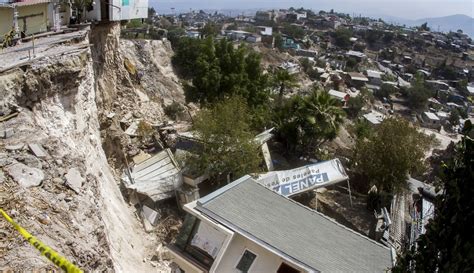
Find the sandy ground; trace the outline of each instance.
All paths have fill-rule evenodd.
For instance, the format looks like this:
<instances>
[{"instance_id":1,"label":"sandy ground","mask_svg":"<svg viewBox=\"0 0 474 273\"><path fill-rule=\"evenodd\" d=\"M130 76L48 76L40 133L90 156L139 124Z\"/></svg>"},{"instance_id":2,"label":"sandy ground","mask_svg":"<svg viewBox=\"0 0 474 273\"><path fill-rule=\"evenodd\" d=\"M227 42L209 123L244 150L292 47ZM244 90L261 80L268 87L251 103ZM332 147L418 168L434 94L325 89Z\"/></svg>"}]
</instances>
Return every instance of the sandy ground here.
<instances>
[{"instance_id":1,"label":"sandy ground","mask_svg":"<svg viewBox=\"0 0 474 273\"><path fill-rule=\"evenodd\" d=\"M438 149L445 150L451 142L455 142L455 143L461 140L461 135L457 134L455 135L447 133L444 129L441 129L441 131L425 128L419 128L419 131L429 136L434 135L437 141L438 141L437 145L433 146L426 154L426 157L430 157L435 149Z\"/></svg>"}]
</instances>

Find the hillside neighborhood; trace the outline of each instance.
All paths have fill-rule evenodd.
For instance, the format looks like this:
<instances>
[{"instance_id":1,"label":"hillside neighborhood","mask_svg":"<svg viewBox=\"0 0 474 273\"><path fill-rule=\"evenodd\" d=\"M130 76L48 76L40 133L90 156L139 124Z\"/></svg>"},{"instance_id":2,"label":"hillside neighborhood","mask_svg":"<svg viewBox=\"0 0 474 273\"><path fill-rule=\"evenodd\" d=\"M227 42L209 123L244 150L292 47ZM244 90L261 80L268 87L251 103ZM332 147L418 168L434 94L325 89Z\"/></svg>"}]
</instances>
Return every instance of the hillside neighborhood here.
<instances>
[{"instance_id":1,"label":"hillside neighborhood","mask_svg":"<svg viewBox=\"0 0 474 273\"><path fill-rule=\"evenodd\" d=\"M253 15L204 10L158 14L147 0L81 1L0 0L0 97L0 211L7 221L0 220L0 271L57 271L63 261L76 271L163 272L441 272L448 271L471 272L474 268L471 226L472 217L474 112L474 40L461 29L442 33L423 23L417 26L398 25L378 19L330 11L297 8L257 10ZM50 256L51 249L65 257ZM34 246L30 238L41 241Z\"/></svg>"}]
</instances>

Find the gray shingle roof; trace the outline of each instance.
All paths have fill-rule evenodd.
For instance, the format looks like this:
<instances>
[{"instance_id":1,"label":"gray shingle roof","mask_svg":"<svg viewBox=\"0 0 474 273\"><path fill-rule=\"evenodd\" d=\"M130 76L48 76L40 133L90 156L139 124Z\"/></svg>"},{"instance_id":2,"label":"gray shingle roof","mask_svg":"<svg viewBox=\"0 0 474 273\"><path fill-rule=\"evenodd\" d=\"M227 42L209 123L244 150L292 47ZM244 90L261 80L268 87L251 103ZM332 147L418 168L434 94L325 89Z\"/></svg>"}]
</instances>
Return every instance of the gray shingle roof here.
<instances>
[{"instance_id":1,"label":"gray shingle roof","mask_svg":"<svg viewBox=\"0 0 474 273\"><path fill-rule=\"evenodd\" d=\"M321 214L309 209L258 184L251 177L247 176L232 183L209 195L198 200L196 209L243 235L266 247L270 248L293 261L305 265L310 269L323 272L383 272L392 266L391 250L384 246L341 225Z\"/></svg>"}]
</instances>

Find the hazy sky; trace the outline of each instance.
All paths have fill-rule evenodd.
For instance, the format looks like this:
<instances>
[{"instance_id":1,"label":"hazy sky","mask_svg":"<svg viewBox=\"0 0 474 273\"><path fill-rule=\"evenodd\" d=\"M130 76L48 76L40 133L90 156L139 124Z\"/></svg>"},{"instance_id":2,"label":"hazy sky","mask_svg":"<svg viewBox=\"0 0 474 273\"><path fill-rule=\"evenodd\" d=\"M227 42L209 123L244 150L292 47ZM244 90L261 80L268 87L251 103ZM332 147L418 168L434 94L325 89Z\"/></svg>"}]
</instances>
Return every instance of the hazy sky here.
<instances>
[{"instance_id":1,"label":"hazy sky","mask_svg":"<svg viewBox=\"0 0 474 273\"><path fill-rule=\"evenodd\" d=\"M151 6L153 6L161 13L169 13L173 6L176 10L201 9L242 9L265 8L276 7L274 8L295 7L301 7L310 8L317 11L322 10L329 10L332 8L336 11L348 13L352 15L352 13L378 16L379 15L385 15L409 19L418 19L422 18L443 16L457 14L463 14L474 17L474 0L296 0L292 1L286 0L242 0L238 1L226 0L149 0Z\"/></svg>"}]
</instances>

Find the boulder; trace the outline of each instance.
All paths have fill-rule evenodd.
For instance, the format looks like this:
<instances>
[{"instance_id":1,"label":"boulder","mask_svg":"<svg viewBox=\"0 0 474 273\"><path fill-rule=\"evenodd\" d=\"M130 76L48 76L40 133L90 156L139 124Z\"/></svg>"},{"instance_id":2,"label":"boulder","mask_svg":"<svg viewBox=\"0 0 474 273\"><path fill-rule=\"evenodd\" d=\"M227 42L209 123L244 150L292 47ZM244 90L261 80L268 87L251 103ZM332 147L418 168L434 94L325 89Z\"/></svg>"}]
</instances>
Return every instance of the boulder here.
<instances>
[{"instance_id":1,"label":"boulder","mask_svg":"<svg viewBox=\"0 0 474 273\"><path fill-rule=\"evenodd\" d=\"M7 173L20 185L27 188L37 186L39 186L45 177L43 171L37 168L30 167L22 163L15 163L10 165L9 165L4 168Z\"/></svg>"},{"instance_id":2,"label":"boulder","mask_svg":"<svg viewBox=\"0 0 474 273\"><path fill-rule=\"evenodd\" d=\"M65 176L66 180L66 185L71 188L71 189L77 193L79 193L81 188L84 181L84 179L81 175L80 171L76 168L70 168Z\"/></svg>"}]
</instances>

